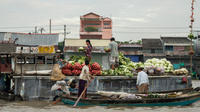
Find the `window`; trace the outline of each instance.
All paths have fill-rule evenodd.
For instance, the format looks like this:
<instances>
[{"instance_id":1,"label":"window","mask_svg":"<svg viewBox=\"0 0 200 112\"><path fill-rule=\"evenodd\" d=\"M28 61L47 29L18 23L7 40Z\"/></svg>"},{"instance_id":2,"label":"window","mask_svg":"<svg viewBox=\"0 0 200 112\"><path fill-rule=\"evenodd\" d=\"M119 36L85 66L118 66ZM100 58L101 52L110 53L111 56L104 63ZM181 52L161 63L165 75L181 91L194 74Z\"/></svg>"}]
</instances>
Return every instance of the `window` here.
<instances>
[{"instance_id":1,"label":"window","mask_svg":"<svg viewBox=\"0 0 200 112\"><path fill-rule=\"evenodd\" d=\"M45 56L37 56L37 62L35 63L40 64L45 64Z\"/></svg>"},{"instance_id":2,"label":"window","mask_svg":"<svg viewBox=\"0 0 200 112\"><path fill-rule=\"evenodd\" d=\"M110 23L106 22L104 22L104 25L110 25Z\"/></svg>"},{"instance_id":3,"label":"window","mask_svg":"<svg viewBox=\"0 0 200 112\"><path fill-rule=\"evenodd\" d=\"M111 29L111 27L104 27L104 29Z\"/></svg>"},{"instance_id":4,"label":"window","mask_svg":"<svg viewBox=\"0 0 200 112\"><path fill-rule=\"evenodd\" d=\"M17 61L18 65L20 63L24 64L25 62L25 58L23 57L17 57L16 63Z\"/></svg>"},{"instance_id":5,"label":"window","mask_svg":"<svg viewBox=\"0 0 200 112\"><path fill-rule=\"evenodd\" d=\"M33 57L27 57L26 59L26 63L29 64L35 64L35 58Z\"/></svg>"},{"instance_id":6,"label":"window","mask_svg":"<svg viewBox=\"0 0 200 112\"><path fill-rule=\"evenodd\" d=\"M100 23L89 23L85 24L86 26L89 25L100 25Z\"/></svg>"},{"instance_id":7,"label":"window","mask_svg":"<svg viewBox=\"0 0 200 112\"><path fill-rule=\"evenodd\" d=\"M11 57L8 55L1 55L0 58L0 63L3 64L11 64Z\"/></svg>"},{"instance_id":8,"label":"window","mask_svg":"<svg viewBox=\"0 0 200 112\"><path fill-rule=\"evenodd\" d=\"M51 56L47 56L47 64L53 64L54 62L53 57Z\"/></svg>"},{"instance_id":9,"label":"window","mask_svg":"<svg viewBox=\"0 0 200 112\"><path fill-rule=\"evenodd\" d=\"M165 46L165 50L168 51L173 51L173 46Z\"/></svg>"},{"instance_id":10,"label":"window","mask_svg":"<svg viewBox=\"0 0 200 112\"><path fill-rule=\"evenodd\" d=\"M99 18L83 18L84 20L91 21L99 21Z\"/></svg>"},{"instance_id":11,"label":"window","mask_svg":"<svg viewBox=\"0 0 200 112\"><path fill-rule=\"evenodd\" d=\"M155 53L155 49L151 49L151 53Z\"/></svg>"}]
</instances>

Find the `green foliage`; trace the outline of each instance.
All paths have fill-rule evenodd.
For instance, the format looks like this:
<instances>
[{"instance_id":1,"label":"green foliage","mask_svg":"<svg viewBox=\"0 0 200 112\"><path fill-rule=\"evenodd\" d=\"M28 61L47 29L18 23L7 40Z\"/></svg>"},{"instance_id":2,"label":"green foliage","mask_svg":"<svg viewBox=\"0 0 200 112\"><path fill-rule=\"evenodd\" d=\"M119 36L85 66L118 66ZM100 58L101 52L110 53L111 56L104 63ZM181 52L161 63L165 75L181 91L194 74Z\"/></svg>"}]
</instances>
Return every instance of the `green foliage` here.
<instances>
[{"instance_id":1,"label":"green foliage","mask_svg":"<svg viewBox=\"0 0 200 112\"><path fill-rule=\"evenodd\" d=\"M194 39L194 36L191 32L188 36L191 40Z\"/></svg>"},{"instance_id":2,"label":"green foliage","mask_svg":"<svg viewBox=\"0 0 200 112\"><path fill-rule=\"evenodd\" d=\"M85 30L87 32L98 32L98 29L94 27L86 27Z\"/></svg>"}]
</instances>

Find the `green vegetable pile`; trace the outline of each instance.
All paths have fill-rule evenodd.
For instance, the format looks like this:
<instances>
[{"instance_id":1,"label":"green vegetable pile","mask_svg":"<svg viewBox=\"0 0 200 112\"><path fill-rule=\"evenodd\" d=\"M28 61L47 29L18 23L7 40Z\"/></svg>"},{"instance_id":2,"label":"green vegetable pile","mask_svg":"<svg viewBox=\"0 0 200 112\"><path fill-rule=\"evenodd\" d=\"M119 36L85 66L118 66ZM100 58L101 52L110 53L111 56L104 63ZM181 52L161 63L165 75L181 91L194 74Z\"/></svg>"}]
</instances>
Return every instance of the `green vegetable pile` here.
<instances>
[{"instance_id":1,"label":"green vegetable pile","mask_svg":"<svg viewBox=\"0 0 200 112\"><path fill-rule=\"evenodd\" d=\"M136 75L135 69L139 67L144 67L143 63L139 62L140 63L135 63L130 60L130 58L125 57L121 52L119 55L119 66L113 70L112 69L108 70L105 70L101 73L104 75L113 75L117 76L120 75L124 76L128 76L133 77L131 76Z\"/></svg>"},{"instance_id":2,"label":"green vegetable pile","mask_svg":"<svg viewBox=\"0 0 200 112\"><path fill-rule=\"evenodd\" d=\"M68 62L74 65L76 61L77 62L81 64L84 64L86 57L84 56L78 56L74 55L70 57L68 61L70 61Z\"/></svg>"},{"instance_id":3,"label":"green vegetable pile","mask_svg":"<svg viewBox=\"0 0 200 112\"><path fill-rule=\"evenodd\" d=\"M181 71L180 72L178 71L174 72L173 65L172 65L170 61L168 61L165 59L160 59L154 58L146 60L144 63L140 62L136 63L131 61L130 58L125 57L121 52L119 55L119 62L118 67L117 67L113 70L111 69L102 71L102 75L108 76L106 75L113 76L127 76L131 77L137 74L136 71L136 69L140 67L144 68L144 71L148 73L150 75L161 75L165 73L169 73L180 74L185 74L186 70ZM71 56L69 60L67 61L73 65L77 62L83 65L86 58L87 57L81 56Z\"/></svg>"}]
</instances>

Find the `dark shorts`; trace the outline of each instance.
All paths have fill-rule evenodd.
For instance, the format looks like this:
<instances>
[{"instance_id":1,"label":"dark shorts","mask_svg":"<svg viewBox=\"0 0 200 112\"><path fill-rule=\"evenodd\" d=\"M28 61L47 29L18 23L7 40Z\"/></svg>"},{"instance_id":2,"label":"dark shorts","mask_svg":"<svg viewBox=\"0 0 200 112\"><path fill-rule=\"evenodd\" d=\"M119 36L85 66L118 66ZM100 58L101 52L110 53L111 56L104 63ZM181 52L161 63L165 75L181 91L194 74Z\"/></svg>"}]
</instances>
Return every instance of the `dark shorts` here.
<instances>
[{"instance_id":1,"label":"dark shorts","mask_svg":"<svg viewBox=\"0 0 200 112\"><path fill-rule=\"evenodd\" d=\"M78 97L79 97L83 91L87 83L87 81L80 79L79 82ZM87 90L86 88L85 94L86 95L81 97L86 97L87 95Z\"/></svg>"}]
</instances>

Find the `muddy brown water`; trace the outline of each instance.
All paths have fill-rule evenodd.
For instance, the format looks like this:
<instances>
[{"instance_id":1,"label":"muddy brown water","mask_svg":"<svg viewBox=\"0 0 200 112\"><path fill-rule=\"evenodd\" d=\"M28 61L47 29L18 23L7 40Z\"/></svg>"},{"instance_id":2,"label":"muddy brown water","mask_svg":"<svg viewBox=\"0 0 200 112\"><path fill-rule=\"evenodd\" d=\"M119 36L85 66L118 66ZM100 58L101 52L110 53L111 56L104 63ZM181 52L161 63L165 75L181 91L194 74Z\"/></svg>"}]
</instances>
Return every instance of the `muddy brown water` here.
<instances>
[{"instance_id":1,"label":"muddy brown water","mask_svg":"<svg viewBox=\"0 0 200 112\"><path fill-rule=\"evenodd\" d=\"M98 106L82 107L74 108L70 106L64 105L61 103L54 105L51 104L51 101L21 101L11 102L0 100L0 112L123 112L121 111L126 112L200 112L200 101L188 106L184 106L168 107L167 106L161 107L110 107ZM197 87L200 86L200 81L198 80L191 82L193 83L193 87Z\"/></svg>"},{"instance_id":2,"label":"muddy brown water","mask_svg":"<svg viewBox=\"0 0 200 112\"><path fill-rule=\"evenodd\" d=\"M74 108L71 106L64 105L61 103L54 105L52 105L50 101L27 101L9 102L0 100L0 112L123 112L121 111L128 112L200 112L200 101L197 102L189 106L168 107L167 106L161 107L110 107L100 106L80 107Z\"/></svg>"}]
</instances>

